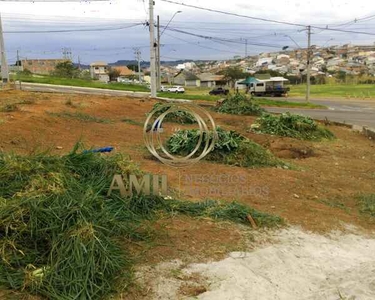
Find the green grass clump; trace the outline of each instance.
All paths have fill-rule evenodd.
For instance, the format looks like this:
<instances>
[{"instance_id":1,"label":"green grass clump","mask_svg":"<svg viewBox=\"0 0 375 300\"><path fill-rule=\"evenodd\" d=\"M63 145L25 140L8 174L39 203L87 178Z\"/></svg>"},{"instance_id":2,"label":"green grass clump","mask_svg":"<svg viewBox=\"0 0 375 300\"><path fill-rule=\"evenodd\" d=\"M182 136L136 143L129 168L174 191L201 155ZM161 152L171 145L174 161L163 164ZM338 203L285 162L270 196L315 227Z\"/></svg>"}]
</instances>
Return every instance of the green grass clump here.
<instances>
[{"instance_id":1,"label":"green grass clump","mask_svg":"<svg viewBox=\"0 0 375 300\"><path fill-rule=\"evenodd\" d=\"M133 242L152 238L148 220L160 216L155 212L179 213L197 217L202 216L242 223L246 223L246 216L250 213L259 226L272 226L283 222L280 218L261 213L241 204L234 203L226 204L213 201L199 204L176 200L167 200L158 196L135 195L131 197L122 198L114 192L109 197L107 194L114 174L123 174L125 186L129 186L126 177L131 174L138 175L143 174L129 159L121 155L103 155L96 153L86 153L77 145L70 154L62 156L55 156L44 153L28 156L0 153L0 287L32 293L54 300L87 299L106 299L115 289L117 279L127 285L131 282L133 261L125 246Z\"/></svg>"},{"instance_id":2,"label":"green grass clump","mask_svg":"<svg viewBox=\"0 0 375 300\"><path fill-rule=\"evenodd\" d=\"M19 111L19 108L17 104L8 104L4 105L1 109L2 112L12 112Z\"/></svg>"},{"instance_id":3,"label":"green grass clump","mask_svg":"<svg viewBox=\"0 0 375 300\"><path fill-rule=\"evenodd\" d=\"M274 135L290 137L304 140L308 140L319 141L323 139L327 139L331 140L335 138L334 134L327 129L321 126L315 121L309 117L293 114L288 112L280 115L264 114L258 119L257 118L257 123L252 126L253 131L260 133L270 134Z\"/></svg>"},{"instance_id":4,"label":"green grass clump","mask_svg":"<svg viewBox=\"0 0 375 300\"><path fill-rule=\"evenodd\" d=\"M223 97L204 94L202 93L204 92L198 92L198 94L191 94L187 89L186 93L182 94L171 93L167 92L162 92L158 93L158 97L173 99L183 99L195 101L194 100L200 101L198 100L207 101L216 101L222 98Z\"/></svg>"},{"instance_id":5,"label":"green grass clump","mask_svg":"<svg viewBox=\"0 0 375 300\"><path fill-rule=\"evenodd\" d=\"M132 125L138 126L142 126L145 125L141 122L136 121L132 119L126 118L125 118L121 120L122 122Z\"/></svg>"},{"instance_id":6,"label":"green grass clump","mask_svg":"<svg viewBox=\"0 0 375 300\"><path fill-rule=\"evenodd\" d=\"M187 112L183 111L176 111L166 115L164 119L164 121L168 122L172 122L182 124L193 124L197 122L193 115ZM161 108L158 111L157 116L159 116L171 108L166 106L167 107ZM160 103L156 103L153 107L153 110L158 108L162 106L164 104Z\"/></svg>"},{"instance_id":7,"label":"green grass clump","mask_svg":"<svg viewBox=\"0 0 375 300\"><path fill-rule=\"evenodd\" d=\"M216 109L217 112L238 115L260 115L265 111L255 102L254 102L252 98L242 94L233 94L235 95L230 95L226 97L226 98Z\"/></svg>"},{"instance_id":8,"label":"green grass clump","mask_svg":"<svg viewBox=\"0 0 375 300\"><path fill-rule=\"evenodd\" d=\"M78 120L83 122L87 122L102 123L107 124L112 123L111 120L102 118L100 118L93 116L80 112L74 112L62 111L64 112L53 113L49 113L50 115L58 117L63 118Z\"/></svg>"},{"instance_id":9,"label":"green grass clump","mask_svg":"<svg viewBox=\"0 0 375 300\"><path fill-rule=\"evenodd\" d=\"M360 208L360 212L363 214L370 215L368 216L375 217L375 194L368 194L366 195L362 195L358 197Z\"/></svg>"},{"instance_id":10,"label":"green grass clump","mask_svg":"<svg viewBox=\"0 0 375 300\"><path fill-rule=\"evenodd\" d=\"M213 200L207 200L202 202L180 201L173 200L169 201L167 209L172 212L176 212L195 217L207 217L219 220L230 221L237 223L249 224L248 216L250 215L260 227L273 227L282 224L283 220L279 217L258 211L247 206L236 202L228 203L220 202Z\"/></svg>"},{"instance_id":11,"label":"green grass clump","mask_svg":"<svg viewBox=\"0 0 375 300\"><path fill-rule=\"evenodd\" d=\"M218 135L218 139L213 149L206 157L207 160L243 167L254 167L273 166L284 165L281 161L274 157L273 154L258 144L242 136L234 131L226 131L219 127L217 130ZM167 146L171 154L175 154L185 156L192 152L195 148L199 140L200 134L199 130L179 130L167 140ZM204 135L201 148L203 148L207 139L213 139L210 136Z\"/></svg>"}]
</instances>

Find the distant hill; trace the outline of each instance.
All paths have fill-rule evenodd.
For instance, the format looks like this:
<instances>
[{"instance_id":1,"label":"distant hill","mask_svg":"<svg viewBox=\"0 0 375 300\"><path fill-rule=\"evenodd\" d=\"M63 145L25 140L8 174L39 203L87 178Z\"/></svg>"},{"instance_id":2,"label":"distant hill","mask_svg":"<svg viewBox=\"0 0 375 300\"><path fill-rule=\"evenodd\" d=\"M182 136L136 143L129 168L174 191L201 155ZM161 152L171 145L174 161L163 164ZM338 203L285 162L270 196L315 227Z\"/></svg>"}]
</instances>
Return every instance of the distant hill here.
<instances>
[{"instance_id":1,"label":"distant hill","mask_svg":"<svg viewBox=\"0 0 375 300\"><path fill-rule=\"evenodd\" d=\"M182 64L188 62L206 62L202 60L198 60L186 59L185 60L167 61L161 61L161 64L167 66L177 66L178 64ZM110 66L116 66L137 65L137 61L135 60L120 60L114 63L109 63ZM150 66L150 62L148 61L142 61L141 63L141 67L144 68L146 68Z\"/></svg>"}]
</instances>

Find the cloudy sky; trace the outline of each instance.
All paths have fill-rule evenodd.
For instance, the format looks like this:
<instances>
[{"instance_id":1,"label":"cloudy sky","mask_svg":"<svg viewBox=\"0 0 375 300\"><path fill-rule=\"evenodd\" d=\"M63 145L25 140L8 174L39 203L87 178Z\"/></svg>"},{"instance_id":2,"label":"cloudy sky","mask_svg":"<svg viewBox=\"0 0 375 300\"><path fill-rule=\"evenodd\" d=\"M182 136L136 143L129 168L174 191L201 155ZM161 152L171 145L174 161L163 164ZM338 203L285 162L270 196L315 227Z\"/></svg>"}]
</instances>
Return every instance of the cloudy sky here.
<instances>
[{"instance_id":1,"label":"cloudy sky","mask_svg":"<svg viewBox=\"0 0 375 300\"><path fill-rule=\"evenodd\" d=\"M37 2L31 3L0 0L0 11L2 15L7 55L10 62L15 62L17 49L22 58L60 58L64 47L71 48L74 61L80 60L87 64L96 60L112 62L122 59L134 59L134 47L140 47L143 61L149 59L149 43L148 28L143 25L148 18L148 0L122 0L95 2ZM160 15L162 26L165 26L176 11L180 11L162 37L162 56L164 60L187 59L222 59L231 58L236 55L245 56L247 40L247 54L256 54L266 51L277 51L286 45L291 48L306 47L307 40L306 33L301 27L277 24L208 12L169 3L159 0L155 0L155 15ZM175 0L177 2L206 7L233 13L294 23L347 30L375 33L375 8L372 0L317 0L311 1L289 0L268 0L258 1L236 0L227 1L219 0ZM375 36L313 29L312 44L323 45L340 45L350 42L354 44L374 44Z\"/></svg>"}]
</instances>

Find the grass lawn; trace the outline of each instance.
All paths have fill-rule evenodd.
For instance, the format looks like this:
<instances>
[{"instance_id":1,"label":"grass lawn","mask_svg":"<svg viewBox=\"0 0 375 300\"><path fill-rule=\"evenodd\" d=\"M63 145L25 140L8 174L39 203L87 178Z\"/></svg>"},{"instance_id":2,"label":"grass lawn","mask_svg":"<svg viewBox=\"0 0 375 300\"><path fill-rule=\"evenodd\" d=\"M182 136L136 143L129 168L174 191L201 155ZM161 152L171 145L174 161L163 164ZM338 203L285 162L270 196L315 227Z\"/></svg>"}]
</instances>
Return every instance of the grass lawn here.
<instances>
[{"instance_id":1,"label":"grass lawn","mask_svg":"<svg viewBox=\"0 0 375 300\"><path fill-rule=\"evenodd\" d=\"M311 85L311 97L321 97L354 98L375 98L375 84L326 84L324 85ZM304 85L291 85L289 96L301 97L305 96L306 86Z\"/></svg>"},{"instance_id":2,"label":"grass lawn","mask_svg":"<svg viewBox=\"0 0 375 300\"><path fill-rule=\"evenodd\" d=\"M139 92L148 92L149 90L147 86L131 84L115 83L111 83L107 84L89 80L79 79L72 79L62 78L47 76L40 77L28 76L22 76L20 79L24 82L36 83L49 84L71 86L84 87L105 89L118 90L130 91ZM18 78L15 77L12 79L17 80Z\"/></svg>"},{"instance_id":3,"label":"grass lawn","mask_svg":"<svg viewBox=\"0 0 375 300\"><path fill-rule=\"evenodd\" d=\"M186 91L186 93L182 94L171 93L165 92L158 93L158 97L173 99L177 99L196 100L216 101L223 98L222 96L212 96L208 94L193 94L188 92L190 91Z\"/></svg>"},{"instance_id":4,"label":"grass lawn","mask_svg":"<svg viewBox=\"0 0 375 300\"><path fill-rule=\"evenodd\" d=\"M323 105L319 105L311 103L299 102L294 102L283 100L275 100L260 98L256 98L255 97L254 102L262 106L273 107L278 107L297 108L318 109L327 109L327 107Z\"/></svg>"}]
</instances>

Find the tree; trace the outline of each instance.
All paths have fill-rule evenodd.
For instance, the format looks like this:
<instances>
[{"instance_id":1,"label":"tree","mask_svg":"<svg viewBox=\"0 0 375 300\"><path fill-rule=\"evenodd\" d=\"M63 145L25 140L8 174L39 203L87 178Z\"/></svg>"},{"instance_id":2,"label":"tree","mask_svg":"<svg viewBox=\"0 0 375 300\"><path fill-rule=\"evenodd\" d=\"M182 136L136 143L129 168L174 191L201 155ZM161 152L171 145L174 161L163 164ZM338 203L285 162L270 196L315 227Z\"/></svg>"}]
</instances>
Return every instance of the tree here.
<instances>
[{"instance_id":1,"label":"tree","mask_svg":"<svg viewBox=\"0 0 375 300\"><path fill-rule=\"evenodd\" d=\"M134 64L129 64L131 65L127 65L128 69L129 69L135 72L139 72L138 69L138 65Z\"/></svg>"},{"instance_id":2,"label":"tree","mask_svg":"<svg viewBox=\"0 0 375 300\"><path fill-rule=\"evenodd\" d=\"M228 81L230 83L231 87L234 87L236 81L243 78L247 77L247 74L243 72L241 68L237 67L231 67L219 72L218 75L224 75L224 79Z\"/></svg>"},{"instance_id":3,"label":"tree","mask_svg":"<svg viewBox=\"0 0 375 300\"><path fill-rule=\"evenodd\" d=\"M75 78L79 77L79 75L80 71L79 71L78 67L74 66L74 64L73 63L69 61L65 61L57 64L54 71L52 73L53 76L67 78Z\"/></svg>"},{"instance_id":4,"label":"tree","mask_svg":"<svg viewBox=\"0 0 375 300\"><path fill-rule=\"evenodd\" d=\"M114 81L117 80L117 79L120 75L121 72L117 69L113 68L110 68L108 73L110 81Z\"/></svg>"}]
</instances>

